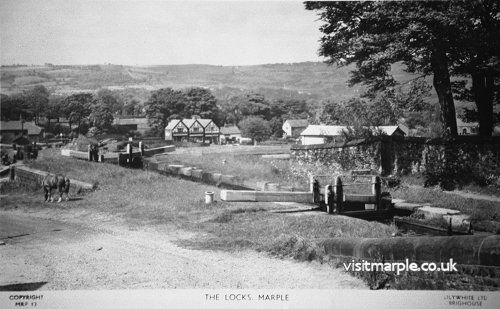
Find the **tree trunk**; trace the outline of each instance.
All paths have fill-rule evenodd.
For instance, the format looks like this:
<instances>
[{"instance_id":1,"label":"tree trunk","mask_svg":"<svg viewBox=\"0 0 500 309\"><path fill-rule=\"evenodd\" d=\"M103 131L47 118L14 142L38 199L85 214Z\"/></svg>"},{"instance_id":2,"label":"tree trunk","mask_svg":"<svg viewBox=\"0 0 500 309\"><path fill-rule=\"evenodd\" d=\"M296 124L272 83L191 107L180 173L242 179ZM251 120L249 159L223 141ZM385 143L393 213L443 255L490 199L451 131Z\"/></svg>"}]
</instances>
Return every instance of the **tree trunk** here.
<instances>
[{"instance_id":1,"label":"tree trunk","mask_svg":"<svg viewBox=\"0 0 500 309\"><path fill-rule=\"evenodd\" d=\"M494 77L492 72L479 72L472 74L472 90L474 97L475 102L478 111L479 133L480 136L491 136L493 131L493 111L494 89Z\"/></svg>"},{"instance_id":2,"label":"tree trunk","mask_svg":"<svg viewBox=\"0 0 500 309\"><path fill-rule=\"evenodd\" d=\"M451 88L450 76L448 68L448 60L445 52L441 49L435 48L431 56L431 67L434 74L433 83L435 89L437 93L441 111L441 120L443 127L443 136L456 136L457 134L456 113Z\"/></svg>"}]
</instances>

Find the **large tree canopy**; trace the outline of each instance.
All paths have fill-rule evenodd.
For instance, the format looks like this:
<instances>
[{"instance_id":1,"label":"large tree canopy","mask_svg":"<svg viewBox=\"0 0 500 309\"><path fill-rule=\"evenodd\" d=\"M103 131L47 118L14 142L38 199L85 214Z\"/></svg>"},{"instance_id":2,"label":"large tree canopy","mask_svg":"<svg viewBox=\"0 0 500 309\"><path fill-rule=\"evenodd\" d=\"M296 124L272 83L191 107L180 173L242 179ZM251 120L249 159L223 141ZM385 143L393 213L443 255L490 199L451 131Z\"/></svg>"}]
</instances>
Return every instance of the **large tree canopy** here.
<instances>
[{"instance_id":1,"label":"large tree canopy","mask_svg":"<svg viewBox=\"0 0 500 309\"><path fill-rule=\"evenodd\" d=\"M218 119L219 115L219 110L217 106L217 100L213 95L210 90L204 88L197 87L191 88L185 91L186 100L185 113L189 116L199 116L206 119L212 119L219 123Z\"/></svg>"},{"instance_id":2,"label":"large tree canopy","mask_svg":"<svg viewBox=\"0 0 500 309\"><path fill-rule=\"evenodd\" d=\"M169 88L164 88L152 92L150 97L145 104L146 110L146 115L148 119L148 122L151 127L153 132L160 135L164 130L169 120L177 118L183 118L186 114L185 109L184 111L186 98L183 92Z\"/></svg>"},{"instance_id":3,"label":"large tree canopy","mask_svg":"<svg viewBox=\"0 0 500 309\"><path fill-rule=\"evenodd\" d=\"M350 80L351 84L363 83L369 86L369 95L397 84L390 74L391 63L403 62L409 72L420 72L433 75L433 84L439 99L444 133L457 135L455 110L450 79L450 74L469 74L473 81L473 90L476 104L480 115L480 134L485 135L491 134L491 109L493 81L498 76L499 24L500 15L497 2L493 0L475 1L463 1L410 1L398 2L394 1L366 2L306 2L306 9L319 11L321 20L325 22L320 29L324 35L321 41L320 54L328 58L328 62L343 65L355 63L357 69L353 72Z\"/></svg>"}]
</instances>

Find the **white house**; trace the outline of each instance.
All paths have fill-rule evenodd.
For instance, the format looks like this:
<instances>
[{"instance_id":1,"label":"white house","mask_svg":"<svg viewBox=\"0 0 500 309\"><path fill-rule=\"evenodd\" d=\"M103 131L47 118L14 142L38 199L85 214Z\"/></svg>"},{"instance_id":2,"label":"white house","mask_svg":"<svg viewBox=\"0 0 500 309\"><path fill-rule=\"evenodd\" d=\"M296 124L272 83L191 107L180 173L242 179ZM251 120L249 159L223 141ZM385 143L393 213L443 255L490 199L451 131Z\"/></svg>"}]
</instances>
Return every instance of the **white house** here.
<instances>
[{"instance_id":1,"label":"white house","mask_svg":"<svg viewBox=\"0 0 500 309\"><path fill-rule=\"evenodd\" d=\"M284 132L283 138L291 137L294 138L300 137L300 135L308 126L309 125L308 120L304 119L297 119L293 120L286 120L283 124L282 129Z\"/></svg>"},{"instance_id":2,"label":"white house","mask_svg":"<svg viewBox=\"0 0 500 309\"><path fill-rule=\"evenodd\" d=\"M301 134L301 141L302 145L309 145L331 143L338 142L342 142L344 139L342 135L342 132L348 129L348 126L341 126L319 125L309 125ZM403 136L406 134L397 126L379 126L370 128L375 132L380 131L389 136Z\"/></svg>"},{"instance_id":3,"label":"white house","mask_svg":"<svg viewBox=\"0 0 500 309\"><path fill-rule=\"evenodd\" d=\"M465 122L459 118L456 119L457 125L457 133L460 135L467 135L478 134L479 127L479 123L477 122Z\"/></svg>"}]
</instances>

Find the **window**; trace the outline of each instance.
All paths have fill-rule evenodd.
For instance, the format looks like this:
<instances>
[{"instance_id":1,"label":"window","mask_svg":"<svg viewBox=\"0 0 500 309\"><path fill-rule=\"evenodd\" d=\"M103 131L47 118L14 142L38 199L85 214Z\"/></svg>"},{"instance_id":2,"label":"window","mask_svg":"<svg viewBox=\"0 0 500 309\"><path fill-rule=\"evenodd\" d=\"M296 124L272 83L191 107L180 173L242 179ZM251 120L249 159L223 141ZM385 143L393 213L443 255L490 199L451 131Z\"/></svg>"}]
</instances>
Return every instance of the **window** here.
<instances>
[{"instance_id":1,"label":"window","mask_svg":"<svg viewBox=\"0 0 500 309\"><path fill-rule=\"evenodd\" d=\"M182 133L183 132L183 128L182 127L178 127L177 130L178 133Z\"/></svg>"},{"instance_id":2,"label":"window","mask_svg":"<svg viewBox=\"0 0 500 309\"><path fill-rule=\"evenodd\" d=\"M199 133L200 132L200 128L198 127L194 127L193 130L194 133Z\"/></svg>"}]
</instances>

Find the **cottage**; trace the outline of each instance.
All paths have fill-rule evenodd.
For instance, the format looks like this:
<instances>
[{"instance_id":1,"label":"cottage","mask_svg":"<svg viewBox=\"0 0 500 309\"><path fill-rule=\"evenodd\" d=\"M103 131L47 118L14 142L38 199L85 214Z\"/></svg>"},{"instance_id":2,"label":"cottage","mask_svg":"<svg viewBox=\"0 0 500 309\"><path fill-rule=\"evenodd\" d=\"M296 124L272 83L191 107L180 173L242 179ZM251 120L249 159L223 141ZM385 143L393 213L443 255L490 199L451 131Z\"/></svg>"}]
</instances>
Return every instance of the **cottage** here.
<instances>
[{"instance_id":1,"label":"cottage","mask_svg":"<svg viewBox=\"0 0 500 309\"><path fill-rule=\"evenodd\" d=\"M221 140L222 141L227 142L231 141L232 142L237 142L241 139L242 135L241 131L240 130L237 126L225 126L220 128Z\"/></svg>"},{"instance_id":2,"label":"cottage","mask_svg":"<svg viewBox=\"0 0 500 309\"><path fill-rule=\"evenodd\" d=\"M322 144L326 143L343 142L344 140L342 132L347 130L349 126L340 126L318 125L310 125L300 134L301 138L301 143L304 145ZM386 135L391 136L405 136L405 132L397 126L377 126L375 127L369 127L375 132L381 132Z\"/></svg>"},{"instance_id":3,"label":"cottage","mask_svg":"<svg viewBox=\"0 0 500 309\"><path fill-rule=\"evenodd\" d=\"M34 141L38 142L42 136L43 128L37 126L34 122L14 121L0 121L0 134L2 143L8 143L12 142L16 138L22 136L26 136L30 141Z\"/></svg>"},{"instance_id":4,"label":"cottage","mask_svg":"<svg viewBox=\"0 0 500 309\"><path fill-rule=\"evenodd\" d=\"M296 138L300 137L300 135L308 126L309 125L308 120L304 119L297 119L295 120L286 120L282 127L283 132L284 130L283 138Z\"/></svg>"}]
</instances>

